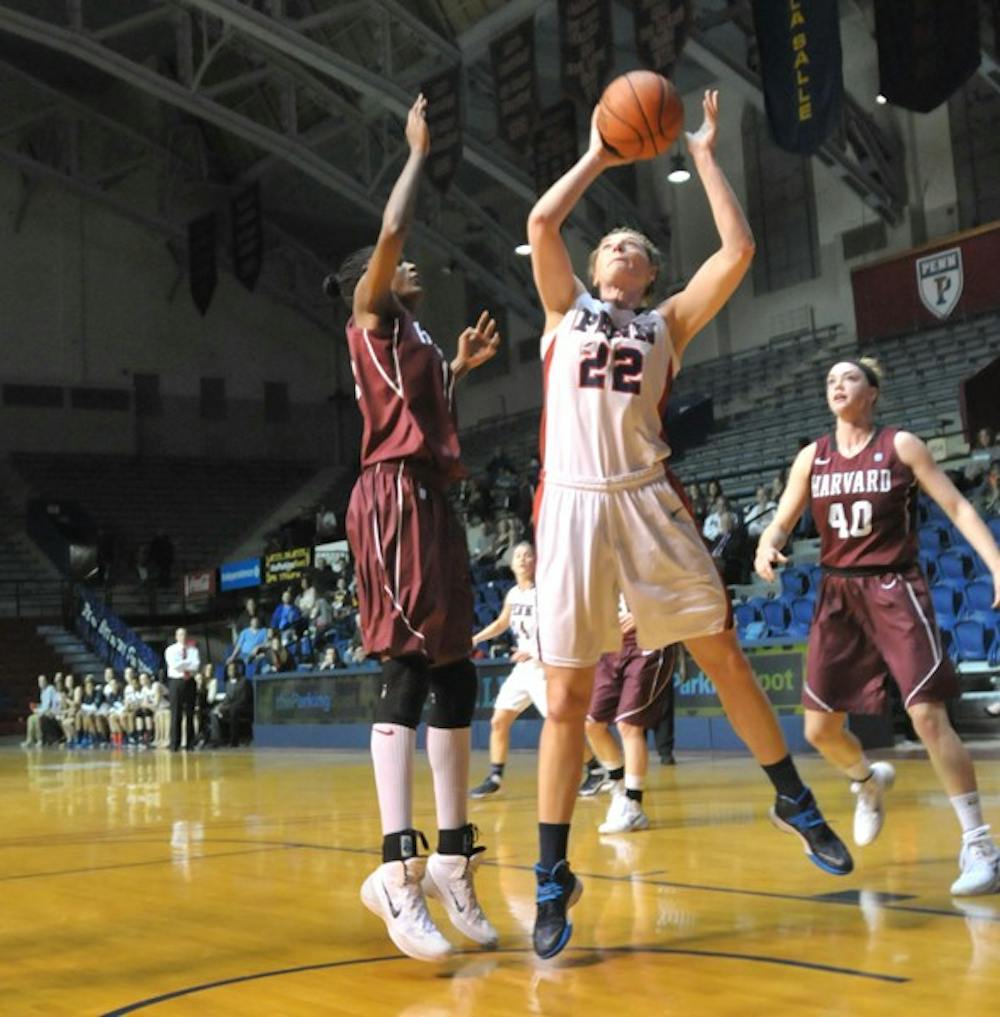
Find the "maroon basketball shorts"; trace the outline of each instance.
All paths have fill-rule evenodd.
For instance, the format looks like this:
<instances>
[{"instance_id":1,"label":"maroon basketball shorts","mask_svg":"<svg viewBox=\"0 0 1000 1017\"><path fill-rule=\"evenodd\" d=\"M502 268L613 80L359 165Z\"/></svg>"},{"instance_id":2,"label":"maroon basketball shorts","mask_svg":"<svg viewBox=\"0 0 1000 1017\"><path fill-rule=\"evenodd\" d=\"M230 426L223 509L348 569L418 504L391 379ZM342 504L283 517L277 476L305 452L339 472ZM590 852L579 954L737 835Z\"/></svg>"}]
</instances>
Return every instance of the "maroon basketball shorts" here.
<instances>
[{"instance_id":1,"label":"maroon basketball shorts","mask_svg":"<svg viewBox=\"0 0 1000 1017\"><path fill-rule=\"evenodd\" d=\"M446 662L470 655L473 620L473 599L465 534L448 501L445 481L409 463L380 463L363 470L352 492L346 520L348 540L355 559L360 628L365 651L369 656L390 657L421 653L432 662Z\"/></svg>"},{"instance_id":2,"label":"maroon basketball shorts","mask_svg":"<svg viewBox=\"0 0 1000 1017\"><path fill-rule=\"evenodd\" d=\"M674 656L673 646L651 651L641 651L633 641L629 641L619 652L603 654L597 665L588 719L600 723L626 723L646 728L656 727L659 723L673 674Z\"/></svg>"},{"instance_id":3,"label":"maroon basketball shorts","mask_svg":"<svg viewBox=\"0 0 1000 1017\"><path fill-rule=\"evenodd\" d=\"M941 702L959 694L959 682L949 659L944 655L925 578L919 568L873 575L824 574L809 639L806 671L802 701L806 708L821 711L879 713L885 708L887 678L896 681L906 708L921 702Z\"/></svg>"}]
</instances>

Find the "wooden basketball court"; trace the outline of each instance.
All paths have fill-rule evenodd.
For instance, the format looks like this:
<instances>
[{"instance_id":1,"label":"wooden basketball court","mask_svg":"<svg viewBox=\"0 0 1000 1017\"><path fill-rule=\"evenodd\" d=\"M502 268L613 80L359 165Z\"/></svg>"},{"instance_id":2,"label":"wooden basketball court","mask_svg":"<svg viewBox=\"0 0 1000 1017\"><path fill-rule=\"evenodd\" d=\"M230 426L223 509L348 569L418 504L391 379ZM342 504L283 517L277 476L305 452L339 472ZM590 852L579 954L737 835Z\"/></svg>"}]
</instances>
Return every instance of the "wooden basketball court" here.
<instances>
[{"instance_id":1,"label":"wooden basketball court","mask_svg":"<svg viewBox=\"0 0 1000 1017\"><path fill-rule=\"evenodd\" d=\"M1000 895L957 904L947 892L956 873L957 823L922 754L901 755L886 828L875 846L854 852L858 869L847 878L830 877L808 863L795 839L774 831L766 819L770 788L745 757L682 756L677 768L653 767L647 806L654 828L636 835L598 835L608 799L580 800L569 854L585 884L570 948L552 962L538 962L530 951L535 850L534 754L514 754L502 796L472 804L471 815L489 849L477 883L486 911L501 933L501 949L486 953L464 942L456 958L438 967L401 957L357 897L361 881L380 860L378 821L367 758L357 753L252 750L193 754L2 750L0 754L0 1012L7 1014L369 1014L414 1016L547 1014L933 1014L995 1011L1000 993ZM849 835L853 796L819 761L807 758L801 767L842 834ZM1000 825L996 762L978 760L987 816ZM429 772L421 755L417 791L417 824L433 833ZM472 774L478 783L486 759L477 753ZM460 941L432 901L445 935Z\"/></svg>"}]
</instances>

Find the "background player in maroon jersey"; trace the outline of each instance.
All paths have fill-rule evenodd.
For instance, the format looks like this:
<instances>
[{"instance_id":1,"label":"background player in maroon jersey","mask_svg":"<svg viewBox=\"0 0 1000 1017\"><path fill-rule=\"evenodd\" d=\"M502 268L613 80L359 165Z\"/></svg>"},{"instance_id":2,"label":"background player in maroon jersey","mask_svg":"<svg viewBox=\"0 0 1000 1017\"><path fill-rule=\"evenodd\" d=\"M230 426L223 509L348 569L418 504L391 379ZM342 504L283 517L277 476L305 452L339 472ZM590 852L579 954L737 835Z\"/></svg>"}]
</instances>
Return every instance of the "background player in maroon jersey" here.
<instances>
[{"instance_id":1,"label":"background player in maroon jersey","mask_svg":"<svg viewBox=\"0 0 1000 1017\"><path fill-rule=\"evenodd\" d=\"M414 214L420 173L430 147L424 96L419 96L409 112L405 130L410 154L387 202L377 243L350 256L325 289L337 286L354 311L347 325L347 339L364 426L361 453L362 470L351 497L347 518L348 539L356 560L361 631L366 653L382 660L382 679L371 743L383 836L383 864L365 880L360 894L366 906L385 921L392 941L406 954L425 961L445 957L452 949L429 917L424 894L440 898L455 928L483 945L495 945L496 934L477 902L472 877L481 852L466 814L471 725L477 690L476 671L469 658L473 619L473 602L464 532L447 503L448 482L463 476L453 403L454 381L493 356L499 341L495 323L485 311L474 328L466 328L459 337L457 355L450 363L412 316L423 293L415 265L402 260L403 245ZM418 857L418 842L427 843L412 822L412 775L416 733L425 701L428 705L427 751L433 774L439 840L430 858Z\"/></svg>"},{"instance_id":2,"label":"background player in maroon jersey","mask_svg":"<svg viewBox=\"0 0 1000 1017\"><path fill-rule=\"evenodd\" d=\"M950 887L955 895L990 893L1000 889L1000 854L983 820L972 759L950 724L944 701L958 693L958 681L943 651L926 582L918 564L914 504L917 486L934 499L989 567L993 577L996 606L1000 606L1000 553L985 523L935 463L924 443L910 432L875 425L874 414L882 377L875 361L865 359L837 363L826 377L827 402L837 421L834 432L803 448L795 459L775 518L759 539L755 565L762 578L774 580L774 566L788 560L779 552L808 503L821 536L822 584L809 638L806 682L803 693L806 737L825 758L851 778L857 801L853 831L858 845L873 842L883 822L883 796L895 777L889 763L869 763L857 739L845 727L845 714L879 712L885 700L884 682L890 674L899 687L905 707L957 814L963 833L959 878Z\"/></svg>"}]
</instances>

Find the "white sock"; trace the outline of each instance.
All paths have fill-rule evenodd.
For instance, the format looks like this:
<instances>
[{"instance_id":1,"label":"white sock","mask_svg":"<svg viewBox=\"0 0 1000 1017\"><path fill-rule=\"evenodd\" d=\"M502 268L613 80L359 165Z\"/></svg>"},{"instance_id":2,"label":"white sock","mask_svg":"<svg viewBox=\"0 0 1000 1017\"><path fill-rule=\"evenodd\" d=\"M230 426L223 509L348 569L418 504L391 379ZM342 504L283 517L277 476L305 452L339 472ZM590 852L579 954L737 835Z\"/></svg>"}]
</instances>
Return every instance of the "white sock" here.
<instances>
[{"instance_id":1,"label":"white sock","mask_svg":"<svg viewBox=\"0 0 1000 1017\"><path fill-rule=\"evenodd\" d=\"M467 790L471 741L471 728L447 729L427 727L427 750L433 778L438 829L456 829L467 825Z\"/></svg>"},{"instance_id":2,"label":"white sock","mask_svg":"<svg viewBox=\"0 0 1000 1017\"><path fill-rule=\"evenodd\" d=\"M395 724L377 723L372 727L371 740L371 750L383 835L389 834L412 828L412 781L416 736L414 729Z\"/></svg>"},{"instance_id":3,"label":"white sock","mask_svg":"<svg viewBox=\"0 0 1000 1017\"><path fill-rule=\"evenodd\" d=\"M625 775L624 782L626 790L638 790L640 791L644 789L645 776L626 773Z\"/></svg>"},{"instance_id":4,"label":"white sock","mask_svg":"<svg viewBox=\"0 0 1000 1017\"><path fill-rule=\"evenodd\" d=\"M862 782L868 779L871 775L872 771L871 764L863 752L856 763L843 768L843 772L854 781Z\"/></svg>"},{"instance_id":5,"label":"white sock","mask_svg":"<svg viewBox=\"0 0 1000 1017\"><path fill-rule=\"evenodd\" d=\"M978 790L970 793L949 797L963 831L963 836L972 833L985 825L983 818Z\"/></svg>"}]
</instances>

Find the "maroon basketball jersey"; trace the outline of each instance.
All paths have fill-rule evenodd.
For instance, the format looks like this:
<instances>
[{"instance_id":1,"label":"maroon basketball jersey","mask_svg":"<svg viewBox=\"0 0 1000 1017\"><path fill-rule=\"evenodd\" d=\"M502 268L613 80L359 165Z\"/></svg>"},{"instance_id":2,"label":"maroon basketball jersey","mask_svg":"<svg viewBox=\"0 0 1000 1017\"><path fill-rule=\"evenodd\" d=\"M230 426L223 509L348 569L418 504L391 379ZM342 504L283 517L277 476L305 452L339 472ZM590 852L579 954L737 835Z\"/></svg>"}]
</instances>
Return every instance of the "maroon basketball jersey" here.
<instances>
[{"instance_id":1,"label":"maroon basketball jersey","mask_svg":"<svg viewBox=\"0 0 1000 1017\"><path fill-rule=\"evenodd\" d=\"M443 353L410 314L406 313L394 321L392 332L386 335L356 327L353 317L347 323L346 333L357 397L364 423L361 452L361 467L392 460L407 460L424 464L452 480L463 476L453 396L455 378Z\"/></svg>"},{"instance_id":2,"label":"maroon basketball jersey","mask_svg":"<svg viewBox=\"0 0 1000 1017\"><path fill-rule=\"evenodd\" d=\"M912 470L899 459L894 446L895 428L880 428L866 447L852 458L844 457L838 452L833 435L824 435L817 440L810 478L811 508L821 540L820 564L834 568L891 569L915 563L917 559L915 511L916 482Z\"/></svg>"}]
</instances>

